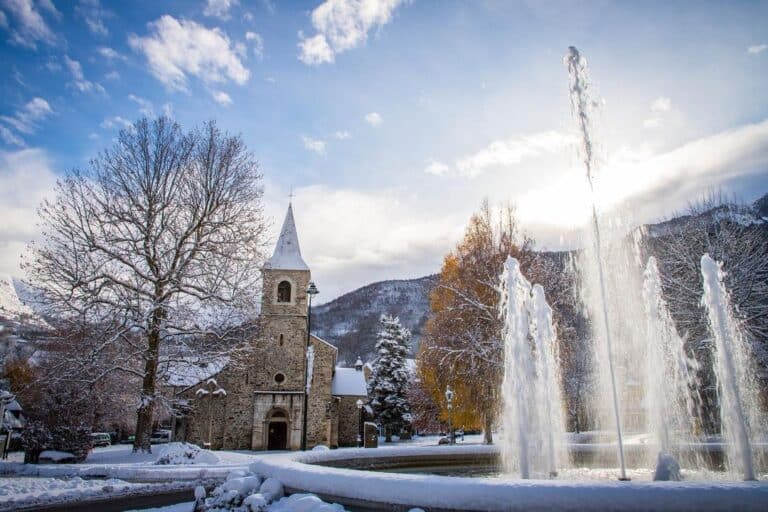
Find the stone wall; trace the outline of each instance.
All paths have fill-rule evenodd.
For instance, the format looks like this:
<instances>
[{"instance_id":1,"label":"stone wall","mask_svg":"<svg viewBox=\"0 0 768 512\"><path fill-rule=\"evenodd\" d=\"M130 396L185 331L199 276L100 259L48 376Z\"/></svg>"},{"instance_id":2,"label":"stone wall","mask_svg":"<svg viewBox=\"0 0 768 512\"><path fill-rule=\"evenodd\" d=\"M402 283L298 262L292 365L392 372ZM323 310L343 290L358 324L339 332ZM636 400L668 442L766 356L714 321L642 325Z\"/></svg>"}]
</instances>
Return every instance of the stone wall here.
<instances>
[{"instance_id":1,"label":"stone wall","mask_svg":"<svg viewBox=\"0 0 768 512\"><path fill-rule=\"evenodd\" d=\"M340 396L339 413L339 423L338 446L343 447L352 447L357 446L357 438L359 430L357 400L362 399L365 403L369 397L363 396Z\"/></svg>"},{"instance_id":2,"label":"stone wall","mask_svg":"<svg viewBox=\"0 0 768 512\"><path fill-rule=\"evenodd\" d=\"M336 348L313 336L312 341L314 352L314 361L310 393L308 401L308 408L309 412L307 430L307 449L319 444L330 446L336 444L336 440L332 438L332 428L333 406L331 392L331 387L337 352Z\"/></svg>"}]
</instances>

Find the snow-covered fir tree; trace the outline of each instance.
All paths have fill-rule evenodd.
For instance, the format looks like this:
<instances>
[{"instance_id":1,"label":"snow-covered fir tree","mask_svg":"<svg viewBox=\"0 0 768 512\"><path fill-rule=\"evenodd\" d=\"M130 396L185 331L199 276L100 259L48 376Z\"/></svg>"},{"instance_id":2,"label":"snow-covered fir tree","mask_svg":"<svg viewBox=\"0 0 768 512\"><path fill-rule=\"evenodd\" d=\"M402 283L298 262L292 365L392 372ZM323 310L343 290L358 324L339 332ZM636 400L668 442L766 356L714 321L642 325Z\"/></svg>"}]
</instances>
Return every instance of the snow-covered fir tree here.
<instances>
[{"instance_id":1,"label":"snow-covered fir tree","mask_svg":"<svg viewBox=\"0 0 768 512\"><path fill-rule=\"evenodd\" d=\"M386 441L391 442L392 434L398 434L406 422L405 417L411 411L406 397L409 380L409 375L406 366L406 358L409 348L411 335L410 331L402 326L398 318L388 315L382 315L380 320L381 328L378 334L376 345L376 357L372 366L372 372L369 384L369 393L372 407L377 420L385 427Z\"/></svg>"}]
</instances>

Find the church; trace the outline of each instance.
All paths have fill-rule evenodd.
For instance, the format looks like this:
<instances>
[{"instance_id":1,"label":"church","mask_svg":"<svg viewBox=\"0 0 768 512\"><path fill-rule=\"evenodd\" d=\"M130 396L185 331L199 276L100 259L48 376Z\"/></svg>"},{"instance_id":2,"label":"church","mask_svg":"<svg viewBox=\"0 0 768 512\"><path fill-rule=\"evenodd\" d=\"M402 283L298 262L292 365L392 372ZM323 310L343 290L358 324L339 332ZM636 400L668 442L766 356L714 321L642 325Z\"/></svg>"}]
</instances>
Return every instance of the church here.
<instances>
[{"instance_id":1,"label":"church","mask_svg":"<svg viewBox=\"0 0 768 512\"><path fill-rule=\"evenodd\" d=\"M362 362L358 361L354 368L336 367L337 348L309 332L308 310L311 292L316 291L311 280L311 273L301 254L292 208L290 203L274 252L263 268L260 334L253 340L247 364L234 365L227 361L213 361L205 368L170 379L168 383L175 405L173 438L216 449L297 450L322 445L330 447L356 446L361 412L359 405L368 401Z\"/></svg>"}]
</instances>

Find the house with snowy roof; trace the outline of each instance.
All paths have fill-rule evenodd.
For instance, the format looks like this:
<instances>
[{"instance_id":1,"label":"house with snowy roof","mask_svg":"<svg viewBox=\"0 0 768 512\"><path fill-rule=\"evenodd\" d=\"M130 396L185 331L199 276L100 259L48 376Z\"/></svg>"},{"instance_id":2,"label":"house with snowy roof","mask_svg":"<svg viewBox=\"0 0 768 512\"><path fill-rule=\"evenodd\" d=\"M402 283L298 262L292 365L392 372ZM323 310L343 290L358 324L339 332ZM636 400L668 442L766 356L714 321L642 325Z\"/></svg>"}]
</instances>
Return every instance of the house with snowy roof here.
<instances>
[{"instance_id":1,"label":"house with snowy roof","mask_svg":"<svg viewBox=\"0 0 768 512\"><path fill-rule=\"evenodd\" d=\"M175 439L209 446L214 449L293 450L321 445L332 447L356 445L361 412L357 405L358 399L367 402L367 386L362 363L353 368L337 368L337 348L309 332L309 290L312 272L302 257L292 207L290 203L274 252L262 269L263 286L259 335L249 341L248 361L216 360L202 366L196 363L178 364L168 370L167 384L173 391L175 403L184 405L177 408L174 429Z\"/></svg>"}]
</instances>

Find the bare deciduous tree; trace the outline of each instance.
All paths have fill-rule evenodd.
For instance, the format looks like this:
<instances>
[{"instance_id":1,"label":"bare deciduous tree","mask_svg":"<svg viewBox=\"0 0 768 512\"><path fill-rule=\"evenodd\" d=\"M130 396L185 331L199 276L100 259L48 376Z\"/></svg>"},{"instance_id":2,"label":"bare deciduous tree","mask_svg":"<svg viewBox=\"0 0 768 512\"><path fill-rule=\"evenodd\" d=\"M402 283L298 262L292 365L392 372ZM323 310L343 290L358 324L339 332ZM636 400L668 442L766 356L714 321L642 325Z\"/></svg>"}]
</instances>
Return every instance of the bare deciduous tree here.
<instances>
[{"instance_id":1,"label":"bare deciduous tree","mask_svg":"<svg viewBox=\"0 0 768 512\"><path fill-rule=\"evenodd\" d=\"M760 374L768 373L768 229L751 207L732 203L721 195L713 194L697 202L690 204L685 214L667 222L652 227L648 238L650 251L657 256L662 274L664 294L680 334L688 340L687 348L699 362L702 369L701 379L705 387L704 424L717 429L716 404L717 400L711 368L711 344L706 313L701 303L702 296L701 257L705 252L724 265L726 287L730 293L735 316L748 339Z\"/></svg>"},{"instance_id":2,"label":"bare deciduous tree","mask_svg":"<svg viewBox=\"0 0 768 512\"><path fill-rule=\"evenodd\" d=\"M32 247L32 256L23 264L32 284L44 291L45 300L65 333L68 326L96 326L97 342L88 343L79 361L72 361L68 377L78 380L78 365L99 369L82 373L91 383L115 372L124 372L141 381L134 449L149 451L153 414L158 395L158 368L161 362L183 353L232 340L229 334L247 318L257 296L265 228L262 211L261 177L255 161L240 138L221 132L213 121L185 134L173 120L163 117L154 121L143 119L121 132L115 144L92 160L88 169L71 171L57 183L55 200L43 202L39 210L43 227L42 243Z\"/></svg>"}]
</instances>

